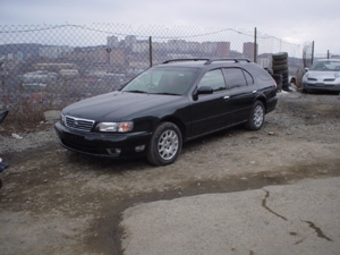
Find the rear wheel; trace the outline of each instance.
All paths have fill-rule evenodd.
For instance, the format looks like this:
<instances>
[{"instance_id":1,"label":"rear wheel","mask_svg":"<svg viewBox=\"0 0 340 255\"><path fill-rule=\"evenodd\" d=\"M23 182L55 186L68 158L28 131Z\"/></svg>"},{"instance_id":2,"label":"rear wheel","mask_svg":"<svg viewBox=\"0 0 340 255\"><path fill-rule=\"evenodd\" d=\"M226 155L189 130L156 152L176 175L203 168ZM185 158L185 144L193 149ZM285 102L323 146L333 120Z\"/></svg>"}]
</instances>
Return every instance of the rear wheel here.
<instances>
[{"instance_id":1,"label":"rear wheel","mask_svg":"<svg viewBox=\"0 0 340 255\"><path fill-rule=\"evenodd\" d=\"M181 150L182 146L182 137L181 132L178 127L174 124L170 122L163 122L156 128L149 145L147 153L147 158L150 163L157 166L162 166L170 164L174 162L177 158Z\"/></svg>"},{"instance_id":2,"label":"rear wheel","mask_svg":"<svg viewBox=\"0 0 340 255\"><path fill-rule=\"evenodd\" d=\"M246 128L250 130L257 130L261 129L264 123L265 115L265 109L263 103L260 101L256 101L254 104L249 116L248 122L246 124Z\"/></svg>"}]
</instances>

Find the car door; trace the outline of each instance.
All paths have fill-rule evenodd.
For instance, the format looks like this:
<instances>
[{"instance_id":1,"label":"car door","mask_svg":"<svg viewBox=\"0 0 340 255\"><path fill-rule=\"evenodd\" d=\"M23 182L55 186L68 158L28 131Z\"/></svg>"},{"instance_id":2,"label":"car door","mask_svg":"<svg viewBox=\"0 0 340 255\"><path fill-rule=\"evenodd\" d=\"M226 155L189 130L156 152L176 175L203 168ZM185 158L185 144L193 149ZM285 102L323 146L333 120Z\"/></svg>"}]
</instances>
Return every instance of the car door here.
<instances>
[{"instance_id":1,"label":"car door","mask_svg":"<svg viewBox=\"0 0 340 255\"><path fill-rule=\"evenodd\" d=\"M252 76L248 72L243 69L239 68L223 68L223 73L227 82L229 88L230 94L230 103L232 108L233 116L233 122L234 124L242 122L248 119L251 110L257 93L256 89L254 85L254 80Z\"/></svg>"},{"instance_id":2,"label":"car door","mask_svg":"<svg viewBox=\"0 0 340 255\"><path fill-rule=\"evenodd\" d=\"M229 99L229 92L227 89L224 77L221 69L214 69L206 72L198 83L197 88L204 86L210 87L214 90L212 94L203 95L199 95L197 100L193 101L191 107L192 112L190 133L190 137L194 137L198 136L214 131L221 129L224 127L228 126L231 120L230 114L232 110Z\"/></svg>"}]
</instances>

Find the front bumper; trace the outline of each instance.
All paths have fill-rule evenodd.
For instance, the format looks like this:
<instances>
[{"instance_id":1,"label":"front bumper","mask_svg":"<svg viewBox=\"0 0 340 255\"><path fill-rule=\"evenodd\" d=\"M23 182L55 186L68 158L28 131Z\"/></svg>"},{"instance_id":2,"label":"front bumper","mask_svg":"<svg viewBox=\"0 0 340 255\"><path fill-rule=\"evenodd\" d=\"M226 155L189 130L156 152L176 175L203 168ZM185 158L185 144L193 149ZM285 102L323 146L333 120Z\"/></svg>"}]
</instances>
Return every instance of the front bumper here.
<instances>
[{"instance_id":1,"label":"front bumper","mask_svg":"<svg viewBox=\"0 0 340 255\"><path fill-rule=\"evenodd\" d=\"M67 128L59 122L57 122L54 127L59 139L61 145L68 150L89 155L96 156L114 158L127 158L140 156L144 156L147 147L151 138L152 133L145 131L129 133L119 134L98 133L92 132L85 132L74 129Z\"/></svg>"},{"instance_id":2,"label":"front bumper","mask_svg":"<svg viewBox=\"0 0 340 255\"><path fill-rule=\"evenodd\" d=\"M332 83L322 83L314 82L316 83L308 82L303 82L303 89L308 90L333 91L340 91L340 84Z\"/></svg>"}]
</instances>

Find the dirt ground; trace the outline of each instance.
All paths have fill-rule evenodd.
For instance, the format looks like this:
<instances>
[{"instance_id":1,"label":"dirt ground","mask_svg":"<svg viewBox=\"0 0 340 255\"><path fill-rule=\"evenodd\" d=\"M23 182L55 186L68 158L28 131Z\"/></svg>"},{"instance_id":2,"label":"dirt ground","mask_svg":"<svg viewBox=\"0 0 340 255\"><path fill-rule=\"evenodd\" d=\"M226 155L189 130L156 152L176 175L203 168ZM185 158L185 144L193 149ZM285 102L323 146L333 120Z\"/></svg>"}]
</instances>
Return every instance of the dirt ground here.
<instances>
[{"instance_id":1,"label":"dirt ground","mask_svg":"<svg viewBox=\"0 0 340 255\"><path fill-rule=\"evenodd\" d=\"M333 94L303 94L296 92L279 94L279 102L276 110L266 116L266 121L262 130L253 132L237 127L185 144L179 159L172 165L157 168L149 165L145 159L117 161L90 157L69 152L60 147L51 124L46 124L46 130L32 133L19 133L20 139L8 135L4 129L0 129L0 157L10 165L0 176L3 182L3 187L0 191L0 253L4 255L33 254L123 254L120 241L125 231L120 227L121 213L127 208L137 203L208 193L230 192L258 188L268 185L293 183L304 178L319 178L340 176L340 96Z\"/></svg>"}]
</instances>

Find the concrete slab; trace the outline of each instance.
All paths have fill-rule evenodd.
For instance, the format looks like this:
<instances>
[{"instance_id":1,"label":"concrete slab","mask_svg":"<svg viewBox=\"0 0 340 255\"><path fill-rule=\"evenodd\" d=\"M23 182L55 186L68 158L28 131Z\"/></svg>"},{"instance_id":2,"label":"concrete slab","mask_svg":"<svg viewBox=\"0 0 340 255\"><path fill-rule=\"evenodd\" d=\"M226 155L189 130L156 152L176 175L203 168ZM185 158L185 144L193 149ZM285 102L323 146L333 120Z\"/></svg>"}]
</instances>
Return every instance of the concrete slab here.
<instances>
[{"instance_id":1,"label":"concrete slab","mask_svg":"<svg viewBox=\"0 0 340 255\"><path fill-rule=\"evenodd\" d=\"M59 119L60 117L60 111L56 110L50 110L45 112L44 113L44 120L47 121L54 121Z\"/></svg>"},{"instance_id":2,"label":"concrete slab","mask_svg":"<svg viewBox=\"0 0 340 255\"><path fill-rule=\"evenodd\" d=\"M167 201L160 201L137 205L127 209L123 214L123 220L121 224L126 234L122 242L125 255L146 254L150 255L169 254L184 254L188 255L211 254L273 254L278 255L282 254L331 255L340 254L340 178L330 178L332 179L305 180L293 185L277 186L269 186L258 190L221 194L209 194L175 199Z\"/></svg>"}]
</instances>

